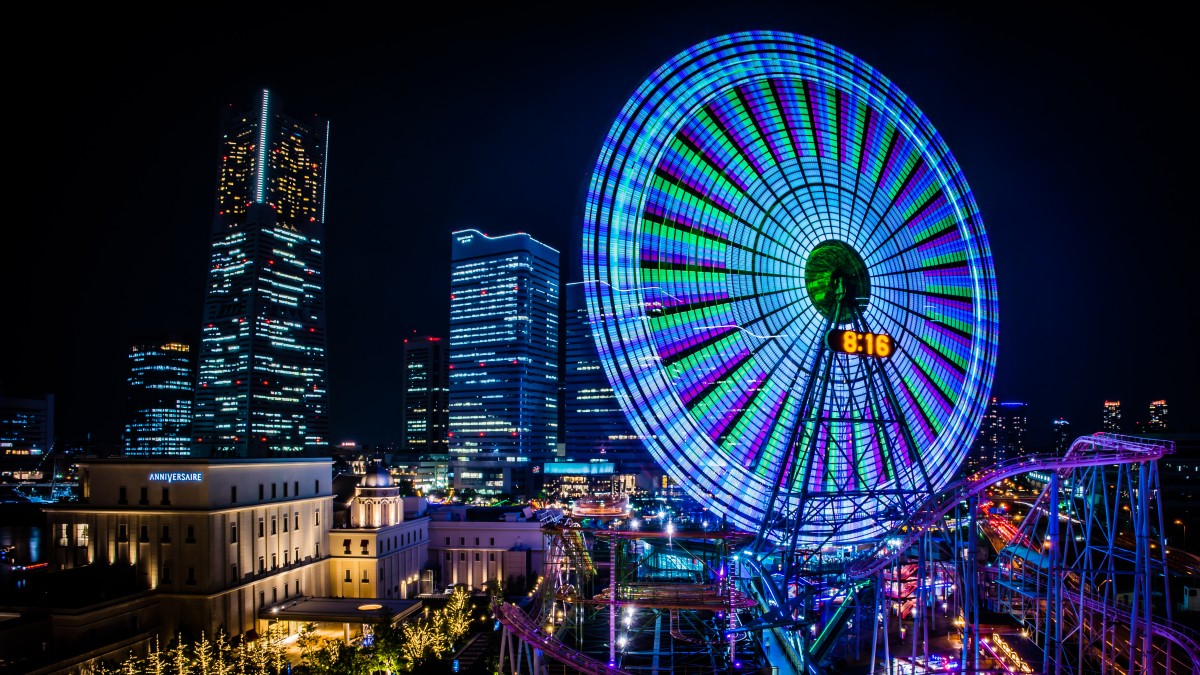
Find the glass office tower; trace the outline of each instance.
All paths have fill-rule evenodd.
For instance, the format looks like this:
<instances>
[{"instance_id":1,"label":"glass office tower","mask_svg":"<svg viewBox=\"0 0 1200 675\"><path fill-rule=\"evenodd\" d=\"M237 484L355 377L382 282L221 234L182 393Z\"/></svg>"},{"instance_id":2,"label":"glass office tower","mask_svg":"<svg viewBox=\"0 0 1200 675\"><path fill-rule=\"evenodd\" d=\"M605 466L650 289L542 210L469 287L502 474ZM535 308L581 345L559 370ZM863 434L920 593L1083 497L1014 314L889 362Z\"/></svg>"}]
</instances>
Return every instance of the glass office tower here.
<instances>
[{"instance_id":1,"label":"glass office tower","mask_svg":"<svg viewBox=\"0 0 1200 675\"><path fill-rule=\"evenodd\" d=\"M593 324L587 309L583 282L565 284L564 347L565 363L564 430L566 458L580 462L601 461L613 462L616 473L636 475L639 487L648 491L654 489L657 477L662 473L646 448L643 440L630 424L602 367L593 335Z\"/></svg>"},{"instance_id":2,"label":"glass office tower","mask_svg":"<svg viewBox=\"0 0 1200 675\"><path fill-rule=\"evenodd\" d=\"M329 124L315 117L301 120L284 115L268 90L250 110L227 108L223 121L211 256L199 354L192 454L211 457L264 457L319 456L329 455L324 274L325 193Z\"/></svg>"},{"instance_id":3,"label":"glass office tower","mask_svg":"<svg viewBox=\"0 0 1200 675\"><path fill-rule=\"evenodd\" d=\"M444 455L447 451L449 374L447 343L443 338L431 336L405 338L403 345L403 368L402 449L408 453Z\"/></svg>"},{"instance_id":4,"label":"glass office tower","mask_svg":"<svg viewBox=\"0 0 1200 675\"><path fill-rule=\"evenodd\" d=\"M559 252L523 233L492 237L472 229L452 234L450 306L450 341L449 444L456 488L471 488L482 494L530 494L538 488L534 479L540 463L554 454L558 440L557 403L559 343Z\"/></svg>"},{"instance_id":5,"label":"glass office tower","mask_svg":"<svg viewBox=\"0 0 1200 675\"><path fill-rule=\"evenodd\" d=\"M157 341L132 346L129 356L129 374L127 378L127 418L122 438L123 453L127 456L189 456L191 447L191 427L195 377L190 346L176 341Z\"/></svg>"}]
</instances>

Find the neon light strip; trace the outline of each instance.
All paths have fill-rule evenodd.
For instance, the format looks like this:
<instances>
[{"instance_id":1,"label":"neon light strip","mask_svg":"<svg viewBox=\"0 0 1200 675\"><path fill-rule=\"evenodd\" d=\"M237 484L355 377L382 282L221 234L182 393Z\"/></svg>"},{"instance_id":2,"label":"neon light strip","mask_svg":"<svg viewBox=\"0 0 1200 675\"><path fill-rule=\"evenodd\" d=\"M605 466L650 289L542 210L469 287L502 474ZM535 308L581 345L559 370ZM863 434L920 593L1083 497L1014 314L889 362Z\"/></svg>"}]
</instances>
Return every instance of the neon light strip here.
<instances>
[{"instance_id":1,"label":"neon light strip","mask_svg":"<svg viewBox=\"0 0 1200 675\"><path fill-rule=\"evenodd\" d=\"M269 108L270 96L269 91L264 89L262 99L260 117L259 142L255 182L255 202L260 204L264 202L267 147L269 138L268 134Z\"/></svg>"},{"instance_id":2,"label":"neon light strip","mask_svg":"<svg viewBox=\"0 0 1200 675\"><path fill-rule=\"evenodd\" d=\"M327 120L326 124L325 143L323 156L322 171L322 185L321 208L321 215L320 219L323 225L325 221L326 205L326 190L329 154L329 144L330 124Z\"/></svg>"}]
</instances>

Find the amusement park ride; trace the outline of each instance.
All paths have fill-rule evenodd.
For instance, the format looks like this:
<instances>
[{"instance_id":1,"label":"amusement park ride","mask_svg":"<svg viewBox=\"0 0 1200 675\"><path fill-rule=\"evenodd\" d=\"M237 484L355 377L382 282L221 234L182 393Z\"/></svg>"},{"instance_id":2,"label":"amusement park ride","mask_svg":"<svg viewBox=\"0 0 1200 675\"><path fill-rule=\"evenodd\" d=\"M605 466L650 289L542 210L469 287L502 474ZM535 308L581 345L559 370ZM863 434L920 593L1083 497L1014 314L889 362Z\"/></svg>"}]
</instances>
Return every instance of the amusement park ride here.
<instances>
[{"instance_id":1,"label":"amusement park ride","mask_svg":"<svg viewBox=\"0 0 1200 675\"><path fill-rule=\"evenodd\" d=\"M601 360L627 417L663 469L714 515L714 523L642 522L621 498L578 503L571 515L547 527L546 573L528 607L498 602L494 610L504 630L499 670L506 673L833 672L834 659L857 672L1200 673L1200 637L1174 623L1155 460L1175 450L1170 442L1105 434L1079 438L1065 455L1022 456L956 480L979 424L995 373L999 307L991 254L977 206L960 168L929 120L893 83L864 61L820 40L778 31L722 35L686 50L656 70L622 107L597 161L586 205L583 261L588 307ZM992 567L977 558L980 519L989 486L1032 471L1050 472L1049 482ZM980 622L983 588L996 589L989 605L1015 618L1016 629L1004 635ZM954 650L939 654L930 636L952 623Z\"/></svg>"}]
</instances>

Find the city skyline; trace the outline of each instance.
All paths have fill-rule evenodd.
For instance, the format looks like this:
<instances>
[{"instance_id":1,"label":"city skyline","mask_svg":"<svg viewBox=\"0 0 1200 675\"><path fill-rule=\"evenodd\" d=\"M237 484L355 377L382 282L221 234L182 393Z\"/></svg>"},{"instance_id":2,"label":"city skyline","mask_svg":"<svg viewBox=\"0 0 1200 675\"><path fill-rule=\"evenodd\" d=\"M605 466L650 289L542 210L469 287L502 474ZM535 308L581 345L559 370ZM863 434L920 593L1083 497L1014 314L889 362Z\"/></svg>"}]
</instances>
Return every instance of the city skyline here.
<instances>
[{"instance_id":1,"label":"city skyline","mask_svg":"<svg viewBox=\"0 0 1200 675\"><path fill-rule=\"evenodd\" d=\"M68 443L117 441L122 421L120 396L128 344L138 333L174 333L197 345L216 175L213 159L220 107L270 87L287 101L289 112L332 119L327 260L332 439L377 443L400 439L399 342L408 335L447 335L450 231L472 228L494 235L523 231L562 251L562 282L576 281L583 190L612 117L639 81L662 62L699 40L735 30L775 28L827 39L872 64L914 97L951 146L978 200L996 261L1001 331L994 396L1030 403L1030 444L1048 445L1053 418L1067 418L1078 435L1099 429L1103 400L1122 400L1130 425L1158 398L1170 402L1173 430L1196 430L1195 356L1183 349L1184 364L1159 357L1141 312L1157 318L1190 306L1181 246L1172 246L1184 220L1181 153L1170 124L1159 123L1159 105L1123 92L1165 90L1183 71L1172 27L1041 9L1035 23L1014 11L968 14L954 8L838 10L759 4L692 11L656 7L579 17L552 24L519 13L444 25L456 32L401 41L384 31L366 29L356 45L335 21L325 44L288 65L243 62L215 29L211 37L121 36L63 81L45 82L27 72L19 80L47 110L17 142L35 162L30 196L41 212L18 230L5 258L6 300L25 324L6 338L14 355L0 371L0 385L8 396L56 395L59 439ZM62 242L61 229L78 221L95 225ZM1130 28L1145 41L1131 46L1123 39ZM146 139L134 153L125 144L142 134ZM63 162L73 149L89 161ZM155 114L128 115L130 105Z\"/></svg>"}]
</instances>

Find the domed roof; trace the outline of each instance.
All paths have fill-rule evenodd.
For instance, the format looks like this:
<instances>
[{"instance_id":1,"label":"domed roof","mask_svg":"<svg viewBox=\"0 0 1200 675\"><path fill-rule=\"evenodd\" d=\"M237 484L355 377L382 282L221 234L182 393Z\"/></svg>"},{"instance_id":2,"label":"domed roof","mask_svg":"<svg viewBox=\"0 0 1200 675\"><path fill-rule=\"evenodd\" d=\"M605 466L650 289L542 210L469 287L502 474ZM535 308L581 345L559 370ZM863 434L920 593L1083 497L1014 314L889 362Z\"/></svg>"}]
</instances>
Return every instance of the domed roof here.
<instances>
[{"instance_id":1,"label":"domed roof","mask_svg":"<svg viewBox=\"0 0 1200 675\"><path fill-rule=\"evenodd\" d=\"M392 480L389 472L377 460L367 467L366 472L359 484L360 487L377 488L384 488L392 486Z\"/></svg>"}]
</instances>

